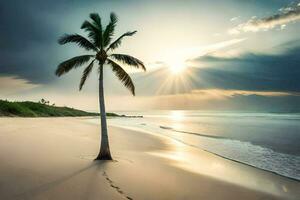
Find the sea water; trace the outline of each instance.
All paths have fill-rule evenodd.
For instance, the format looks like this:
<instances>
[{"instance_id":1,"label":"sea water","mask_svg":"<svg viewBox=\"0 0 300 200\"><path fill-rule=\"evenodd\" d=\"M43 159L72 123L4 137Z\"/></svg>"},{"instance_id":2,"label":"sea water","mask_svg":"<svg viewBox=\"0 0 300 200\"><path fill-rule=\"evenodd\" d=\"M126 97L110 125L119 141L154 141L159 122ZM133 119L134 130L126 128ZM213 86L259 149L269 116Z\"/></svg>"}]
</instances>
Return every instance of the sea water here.
<instances>
[{"instance_id":1,"label":"sea water","mask_svg":"<svg viewBox=\"0 0 300 200\"><path fill-rule=\"evenodd\" d=\"M269 171L294 179L300 180L300 114L253 113L229 112L213 112L191 111L147 111L143 112L117 112L121 114L137 116L142 114L143 118L112 118L108 120L110 125L139 129L157 134L161 134L193 147L202 149L226 158Z\"/></svg>"}]
</instances>

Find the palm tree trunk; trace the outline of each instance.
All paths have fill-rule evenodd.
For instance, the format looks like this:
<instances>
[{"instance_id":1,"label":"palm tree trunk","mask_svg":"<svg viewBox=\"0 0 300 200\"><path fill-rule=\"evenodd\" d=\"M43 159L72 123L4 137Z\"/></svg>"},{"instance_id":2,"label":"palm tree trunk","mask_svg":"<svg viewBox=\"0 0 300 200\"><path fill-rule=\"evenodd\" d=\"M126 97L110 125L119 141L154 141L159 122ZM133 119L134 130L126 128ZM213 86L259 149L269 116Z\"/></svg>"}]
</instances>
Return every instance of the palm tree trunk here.
<instances>
[{"instance_id":1,"label":"palm tree trunk","mask_svg":"<svg viewBox=\"0 0 300 200\"><path fill-rule=\"evenodd\" d=\"M100 151L96 159L94 160L112 160L112 157L110 152L108 135L106 117L105 106L103 84L103 64L100 64L100 68L99 85L99 104L100 108L101 126L101 138Z\"/></svg>"}]
</instances>

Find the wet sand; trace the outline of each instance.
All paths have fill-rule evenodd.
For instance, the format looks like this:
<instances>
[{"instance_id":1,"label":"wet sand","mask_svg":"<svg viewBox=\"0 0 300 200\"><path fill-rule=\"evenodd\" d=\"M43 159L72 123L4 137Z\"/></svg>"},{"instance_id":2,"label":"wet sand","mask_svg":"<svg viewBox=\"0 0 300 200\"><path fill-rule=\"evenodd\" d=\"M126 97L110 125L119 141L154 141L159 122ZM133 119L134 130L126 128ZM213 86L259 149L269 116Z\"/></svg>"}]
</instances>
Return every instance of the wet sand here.
<instances>
[{"instance_id":1,"label":"wet sand","mask_svg":"<svg viewBox=\"0 0 300 200\"><path fill-rule=\"evenodd\" d=\"M98 199L144 199L148 200L159 199L257 199L300 199L300 183L296 181L216 156L212 154L186 145L162 136L114 127L109 127L109 133L111 149L115 161L104 162L100 161L92 161L99 149L100 126L89 122L84 118L0 118L0 199L8 200L13 199Z\"/></svg>"}]
</instances>

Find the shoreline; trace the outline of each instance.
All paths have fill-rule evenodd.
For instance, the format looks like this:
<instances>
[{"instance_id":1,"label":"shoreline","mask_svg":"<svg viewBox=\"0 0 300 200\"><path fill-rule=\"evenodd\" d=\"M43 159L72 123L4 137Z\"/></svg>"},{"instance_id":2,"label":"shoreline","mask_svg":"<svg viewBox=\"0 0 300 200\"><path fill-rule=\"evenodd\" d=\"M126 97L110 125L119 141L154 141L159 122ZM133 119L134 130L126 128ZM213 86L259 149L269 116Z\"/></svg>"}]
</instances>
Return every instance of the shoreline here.
<instances>
[{"instance_id":1,"label":"shoreline","mask_svg":"<svg viewBox=\"0 0 300 200\"><path fill-rule=\"evenodd\" d=\"M222 154L215 153L211 151L204 149L194 145L186 143L184 141L174 138L164 135L159 135L154 133L150 131L139 129L140 128L135 129L135 128L118 125L108 125L112 127L127 129L130 130L134 130L144 132L144 133L153 135L157 137L163 136L164 137L168 138L168 139L177 141L187 146L204 151L217 156L221 158L235 162L243 165L251 167L256 169L265 171L266 172L271 173L275 175L295 181L300 183L300 180L296 178L290 177L276 172L262 168L234 159L224 156L220 155ZM218 138L222 138L224 137L214 136L209 136L203 135L204 136L202 137ZM190 132L188 132L173 130L176 132L181 132L190 134ZM201 136L202 136L201 134L196 134ZM191 134L193 134L192 132ZM226 137L225 139L227 139Z\"/></svg>"},{"instance_id":2,"label":"shoreline","mask_svg":"<svg viewBox=\"0 0 300 200\"><path fill-rule=\"evenodd\" d=\"M261 168L255 166L247 163L244 163L240 161L226 157L221 155L204 149L194 145L188 144L181 140L176 139L166 135L161 135L153 132L151 131L141 129L143 128L138 128L120 125L108 125L111 127L136 131L138 132L142 132L153 136L157 138L165 138L168 140L174 140L174 141L182 143L182 144L195 149L196 150L198 150L206 152L210 154L218 157L225 160L230 161L243 166L253 168L254 170L258 170L263 172L271 174L272 175L280 177L278 178L288 179L288 180L296 182L297 184L300 183L300 180L297 179L292 177L287 176L277 173L276 172Z\"/></svg>"},{"instance_id":3,"label":"shoreline","mask_svg":"<svg viewBox=\"0 0 300 200\"><path fill-rule=\"evenodd\" d=\"M213 151L206 150L197 146L185 143L183 141L179 140L177 140L177 141L181 142L186 145L197 149L200 149L207 152L220 157L224 159L239 163L250 167L272 173L279 176L290 179L291 180L296 181L300 183L300 179L297 179L292 177L286 176L276 172L262 168L246 163L241 161L224 156L223 156L220 154L212 152ZM216 136L217 137L211 136L209 136L203 135L203 137L219 138L223 138L222 137ZM174 130L177 132L182 132L184 131L178 131ZM189 132L183 132L185 133L191 134ZM176 140L177 139L169 137L172 139ZM198 135L200 135L199 133ZM226 137L225 139L227 139Z\"/></svg>"},{"instance_id":4,"label":"shoreline","mask_svg":"<svg viewBox=\"0 0 300 200\"><path fill-rule=\"evenodd\" d=\"M219 154L215 153L212 152L207 150L201 149L202 150L215 155L227 160L228 160L241 164L251 167L256 168L254 169L262 170L266 172L271 173L278 176L289 179L293 181L295 181L299 183L300 183L300 180L299 180L295 178L283 175L276 172L261 168L255 166L247 163L244 163L240 161L226 157Z\"/></svg>"},{"instance_id":5,"label":"shoreline","mask_svg":"<svg viewBox=\"0 0 300 200\"><path fill-rule=\"evenodd\" d=\"M142 132L109 126L111 147L113 158L118 162L94 162L93 159L99 151L99 138L100 126L87 121L85 117L69 117L65 118L0 118L0 159L2 163L0 167L0 198L8 200L13 199L43 199L47 198L58 199L147 199L235 199L297 199L300 194L298 190L300 184L292 180L252 167L222 158L211 153L184 145L163 136L142 133Z\"/></svg>"}]
</instances>

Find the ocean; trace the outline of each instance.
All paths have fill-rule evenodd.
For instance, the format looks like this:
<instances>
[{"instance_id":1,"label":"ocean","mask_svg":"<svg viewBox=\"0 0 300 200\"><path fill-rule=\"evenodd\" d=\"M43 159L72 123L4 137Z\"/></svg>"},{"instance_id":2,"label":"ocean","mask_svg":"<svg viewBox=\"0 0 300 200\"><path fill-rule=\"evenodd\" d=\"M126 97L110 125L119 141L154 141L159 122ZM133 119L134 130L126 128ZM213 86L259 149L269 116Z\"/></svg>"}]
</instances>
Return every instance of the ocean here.
<instances>
[{"instance_id":1,"label":"ocean","mask_svg":"<svg viewBox=\"0 0 300 200\"><path fill-rule=\"evenodd\" d=\"M177 111L155 111L133 112L116 112L122 114L136 116L141 114L144 118L110 118L108 121L109 125L116 126L160 134L176 140L184 144L207 151L225 158L229 159L278 174L290 178L300 180L300 114L253 113L231 112L212 112L175 110Z\"/></svg>"}]
</instances>

